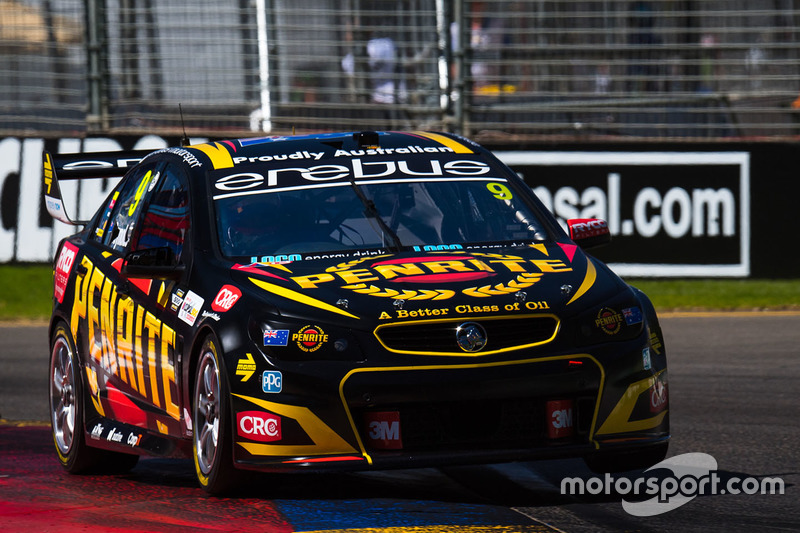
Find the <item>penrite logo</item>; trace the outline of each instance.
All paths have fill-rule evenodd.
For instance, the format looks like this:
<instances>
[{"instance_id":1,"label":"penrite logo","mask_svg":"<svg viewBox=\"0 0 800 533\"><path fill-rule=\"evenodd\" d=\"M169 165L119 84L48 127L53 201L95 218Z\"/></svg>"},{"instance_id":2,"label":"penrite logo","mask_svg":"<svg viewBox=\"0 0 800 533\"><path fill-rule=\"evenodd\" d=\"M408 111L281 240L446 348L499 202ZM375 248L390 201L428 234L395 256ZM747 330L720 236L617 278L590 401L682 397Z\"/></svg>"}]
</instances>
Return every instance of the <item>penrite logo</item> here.
<instances>
[{"instance_id":1,"label":"penrite logo","mask_svg":"<svg viewBox=\"0 0 800 533\"><path fill-rule=\"evenodd\" d=\"M297 342L298 347L305 352L313 352L319 349L328 339L328 335L318 326L307 325L302 328L296 333L292 335L292 340Z\"/></svg>"},{"instance_id":2,"label":"penrite logo","mask_svg":"<svg viewBox=\"0 0 800 533\"><path fill-rule=\"evenodd\" d=\"M596 326L609 335L614 335L618 333L624 320L623 315L612 309L607 307L605 307L600 309L600 310L595 321Z\"/></svg>"},{"instance_id":3,"label":"penrite logo","mask_svg":"<svg viewBox=\"0 0 800 533\"><path fill-rule=\"evenodd\" d=\"M318 274L290 277L301 289L316 289L319 285L331 282L344 284L341 288L376 297L443 300L451 298L456 294L454 289L444 287L454 283L471 281L476 282L477 286L460 289L463 295L482 298L489 296L505 295L530 287L551 273L573 272L573 268L561 259L549 258L550 251L543 247L542 258L524 259L520 256L473 252L468 254L457 251L452 251L416 257L396 257L389 255L373 257L365 257L331 267ZM487 279L497 275L513 278L504 283L485 285ZM428 288L405 288L403 284L442 284Z\"/></svg>"}]
</instances>

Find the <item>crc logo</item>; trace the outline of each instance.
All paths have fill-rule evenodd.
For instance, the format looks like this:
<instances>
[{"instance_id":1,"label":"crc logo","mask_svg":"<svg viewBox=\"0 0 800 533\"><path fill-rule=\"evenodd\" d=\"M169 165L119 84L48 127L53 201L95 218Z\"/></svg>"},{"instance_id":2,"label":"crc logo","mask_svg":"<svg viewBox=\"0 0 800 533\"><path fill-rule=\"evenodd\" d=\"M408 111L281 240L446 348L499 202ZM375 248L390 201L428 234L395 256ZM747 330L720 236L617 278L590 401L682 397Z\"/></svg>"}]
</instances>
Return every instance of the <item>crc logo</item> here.
<instances>
[{"instance_id":1,"label":"crc logo","mask_svg":"<svg viewBox=\"0 0 800 533\"><path fill-rule=\"evenodd\" d=\"M281 422L279 417L266 413L258 411L237 412L237 431L239 436L251 440L259 442L269 442L281 440Z\"/></svg>"},{"instance_id":2,"label":"crc logo","mask_svg":"<svg viewBox=\"0 0 800 533\"><path fill-rule=\"evenodd\" d=\"M487 335L484 329L480 324L473 322L467 322L458 326L456 330L456 341L460 348L466 352L476 352L481 350L487 343Z\"/></svg>"},{"instance_id":3,"label":"crc logo","mask_svg":"<svg viewBox=\"0 0 800 533\"><path fill-rule=\"evenodd\" d=\"M668 399L668 392L667 385L658 377L650 391L650 412L657 413L661 411L666 407Z\"/></svg>"},{"instance_id":4,"label":"crc logo","mask_svg":"<svg viewBox=\"0 0 800 533\"><path fill-rule=\"evenodd\" d=\"M241 291L237 288L231 285L224 285L220 290L213 301L211 307L213 311L221 312L225 312L231 309L241 296Z\"/></svg>"}]
</instances>

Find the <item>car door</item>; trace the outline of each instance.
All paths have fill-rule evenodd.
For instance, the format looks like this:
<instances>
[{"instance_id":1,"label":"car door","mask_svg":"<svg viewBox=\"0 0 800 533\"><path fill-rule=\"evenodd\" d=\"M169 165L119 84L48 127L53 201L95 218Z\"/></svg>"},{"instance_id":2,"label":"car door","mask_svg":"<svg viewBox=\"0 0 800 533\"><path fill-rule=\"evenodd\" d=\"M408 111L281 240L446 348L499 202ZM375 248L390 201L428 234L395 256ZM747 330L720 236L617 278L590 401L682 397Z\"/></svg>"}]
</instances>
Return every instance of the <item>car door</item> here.
<instances>
[{"instance_id":1,"label":"car door","mask_svg":"<svg viewBox=\"0 0 800 533\"><path fill-rule=\"evenodd\" d=\"M82 304L77 306L77 313L85 322L85 334L88 356L86 373L93 403L99 414L118 421L164 433L179 432L180 410L174 360L176 339L174 330L163 322L162 316L173 281L121 275L126 255L134 251L156 247L162 242L165 231L175 231L177 236L169 239L174 251L182 248L189 221L179 221L167 227L158 216L163 203L159 196L168 186L163 164L156 161L138 166L124 179L113 193L89 238L89 252L83 261ZM188 209L184 206L185 215L188 219Z\"/></svg>"},{"instance_id":2,"label":"car door","mask_svg":"<svg viewBox=\"0 0 800 533\"><path fill-rule=\"evenodd\" d=\"M160 274L159 279L127 278L149 296L144 322L149 325L146 348L143 333L141 345L134 344L143 354L144 381L149 387L153 405L161 410L168 418L159 421L158 429L161 433L178 431L179 427L169 427L181 419L182 412L179 361L184 339L178 330L185 331L184 323L192 326L200 309L191 305L191 298L187 298L186 283L191 266L189 185L186 173L179 165L168 162L159 171L158 182L147 197L138 228L134 232L128 247L128 260L135 254L146 254L152 252L152 265Z\"/></svg>"}]
</instances>

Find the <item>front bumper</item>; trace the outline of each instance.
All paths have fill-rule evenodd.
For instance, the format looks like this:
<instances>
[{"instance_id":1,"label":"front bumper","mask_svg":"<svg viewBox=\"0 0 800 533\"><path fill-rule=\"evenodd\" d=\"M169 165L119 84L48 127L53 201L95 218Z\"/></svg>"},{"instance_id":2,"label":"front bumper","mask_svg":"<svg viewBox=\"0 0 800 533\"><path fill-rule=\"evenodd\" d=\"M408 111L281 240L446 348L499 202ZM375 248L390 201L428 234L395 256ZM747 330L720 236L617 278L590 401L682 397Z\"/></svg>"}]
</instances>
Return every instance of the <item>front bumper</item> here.
<instances>
[{"instance_id":1,"label":"front bumper","mask_svg":"<svg viewBox=\"0 0 800 533\"><path fill-rule=\"evenodd\" d=\"M260 412L279 421L281 432L269 436L253 434L251 426L233 428L237 467L269 471L296 469L326 470L413 467L583 456L605 449L640 448L669 439L668 404L664 395L653 406L653 391L666 392L666 360L654 355L649 368L643 366L643 350L651 350L651 340L645 332L634 340L593 346L591 351L567 353L510 360L451 362L432 357L408 366L375 365L329 362L281 363L283 386L281 394L267 394L249 389L233 396L234 423L239 424L240 413ZM568 414L569 431L553 431L554 406Z\"/></svg>"}]
</instances>

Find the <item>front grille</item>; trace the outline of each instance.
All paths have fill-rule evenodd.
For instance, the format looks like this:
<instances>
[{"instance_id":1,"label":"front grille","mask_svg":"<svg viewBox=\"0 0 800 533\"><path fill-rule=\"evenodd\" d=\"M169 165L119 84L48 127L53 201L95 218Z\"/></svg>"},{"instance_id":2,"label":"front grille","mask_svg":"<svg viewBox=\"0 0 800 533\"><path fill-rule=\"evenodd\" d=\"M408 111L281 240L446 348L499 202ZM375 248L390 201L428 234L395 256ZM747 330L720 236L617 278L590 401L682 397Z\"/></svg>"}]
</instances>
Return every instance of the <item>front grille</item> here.
<instances>
[{"instance_id":1,"label":"front grille","mask_svg":"<svg viewBox=\"0 0 800 533\"><path fill-rule=\"evenodd\" d=\"M559 327L559 321L554 315L529 315L517 317L496 317L464 318L442 321L402 323L381 325L375 331L376 338L390 351L407 353L451 355L483 355L505 350L525 348L545 343L554 339ZM457 326L467 322L479 323L486 331L487 343L479 352L468 353L460 348L456 339Z\"/></svg>"},{"instance_id":2,"label":"front grille","mask_svg":"<svg viewBox=\"0 0 800 533\"><path fill-rule=\"evenodd\" d=\"M407 452L436 451L487 450L525 448L554 444L546 438L545 398L508 398L493 400L407 404L380 409L376 408L355 410L356 420L361 421L360 431L368 448L372 449L368 435L370 428L364 424L366 413L372 410L397 410L400 418L400 436L402 440L402 449ZM557 443L562 444L586 442L594 408L593 399L588 397L574 398L575 435Z\"/></svg>"},{"instance_id":3,"label":"front grille","mask_svg":"<svg viewBox=\"0 0 800 533\"><path fill-rule=\"evenodd\" d=\"M543 440L544 426L544 405L540 402L520 399L487 402L459 404L417 405L401 409L401 427L404 449L409 450L433 450L451 447L460 448L475 446L483 448L527 447L539 444Z\"/></svg>"}]
</instances>

